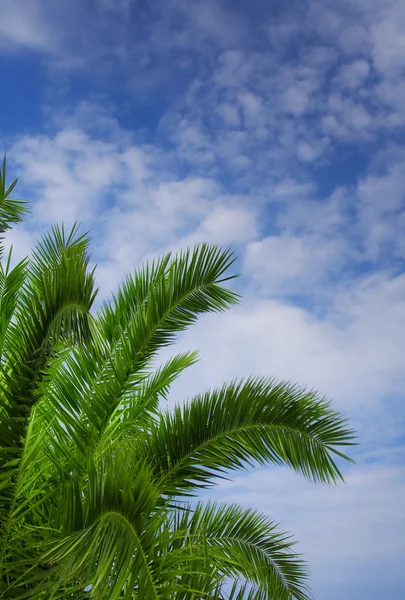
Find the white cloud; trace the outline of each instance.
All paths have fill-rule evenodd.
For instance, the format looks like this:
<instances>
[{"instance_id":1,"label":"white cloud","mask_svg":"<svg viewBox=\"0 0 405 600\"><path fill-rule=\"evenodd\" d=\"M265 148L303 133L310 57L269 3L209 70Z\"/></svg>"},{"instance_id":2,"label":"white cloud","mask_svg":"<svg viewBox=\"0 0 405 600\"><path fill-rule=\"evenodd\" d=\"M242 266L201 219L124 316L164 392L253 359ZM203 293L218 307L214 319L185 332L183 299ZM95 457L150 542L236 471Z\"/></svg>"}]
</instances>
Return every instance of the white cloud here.
<instances>
[{"instance_id":1,"label":"white cloud","mask_svg":"<svg viewBox=\"0 0 405 600\"><path fill-rule=\"evenodd\" d=\"M178 181L172 181L160 183L151 193L154 203L165 223L167 226L167 220L173 213L180 222L188 216L193 215L202 216L207 210L207 205L218 192L217 186L212 180L204 179L193 179Z\"/></svg>"},{"instance_id":2,"label":"white cloud","mask_svg":"<svg viewBox=\"0 0 405 600\"><path fill-rule=\"evenodd\" d=\"M349 89L353 89L357 88L364 83L370 72L370 66L367 60L362 59L358 59L341 67L336 81L338 85Z\"/></svg>"},{"instance_id":3,"label":"white cloud","mask_svg":"<svg viewBox=\"0 0 405 600\"><path fill-rule=\"evenodd\" d=\"M229 125L240 125L240 117L238 111L236 107L228 103L222 103L217 106L216 111L219 116Z\"/></svg>"},{"instance_id":4,"label":"white cloud","mask_svg":"<svg viewBox=\"0 0 405 600\"><path fill-rule=\"evenodd\" d=\"M252 276L254 281L269 295L313 292L313 286L328 282L332 273L335 277L346 260L347 249L340 240L328 240L319 236L276 235L267 237L260 241L252 242L247 246L244 268Z\"/></svg>"},{"instance_id":5,"label":"white cloud","mask_svg":"<svg viewBox=\"0 0 405 600\"><path fill-rule=\"evenodd\" d=\"M0 50L8 51L16 47L24 47L42 51L53 51L58 44L58 39L48 21L45 14L46 2L38 0L22 0L18 3L12 0L2 0L1 7L0 30Z\"/></svg>"},{"instance_id":6,"label":"white cloud","mask_svg":"<svg viewBox=\"0 0 405 600\"><path fill-rule=\"evenodd\" d=\"M405 348L405 280L403 276L392 279L383 275L345 285L328 296L328 303L317 317L310 308L304 309L282 299L277 300L245 298L241 306L226 315L208 318L182 339L181 347L200 348L201 363L190 370L174 390L174 397L184 397L190 389L194 392L236 377L248 376L255 373L291 380L318 390L333 398L337 406L345 408L367 431L377 414L388 427L378 435L379 440L398 433L389 411L383 416L389 404L389 398L405 393L405 379L403 371L402 358Z\"/></svg>"},{"instance_id":7,"label":"white cloud","mask_svg":"<svg viewBox=\"0 0 405 600\"><path fill-rule=\"evenodd\" d=\"M54 139L45 136L22 137L13 149L13 159L24 166L24 185L32 187L40 186L42 193L35 206L36 213L43 224L61 220L71 223L77 219L85 221L99 208L102 201L102 192L111 185L118 182L121 176L119 161L115 150L108 142L90 142L88 136L80 131L69 129L57 134Z\"/></svg>"},{"instance_id":8,"label":"white cloud","mask_svg":"<svg viewBox=\"0 0 405 600\"><path fill-rule=\"evenodd\" d=\"M272 190L272 196L283 199L299 199L307 196L313 192L314 188L312 182L308 181L303 183L300 183L291 179L284 179L275 186Z\"/></svg>"},{"instance_id":9,"label":"white cloud","mask_svg":"<svg viewBox=\"0 0 405 600\"><path fill-rule=\"evenodd\" d=\"M305 24L315 30L318 36L326 42L333 40L333 42L338 48L340 53L349 56L357 56L369 50L369 25L367 21L367 15L369 6L376 3L360 0L354 2L343 0L338 5L330 0L324 0L321 2L314 1L309 2L309 9Z\"/></svg>"},{"instance_id":10,"label":"white cloud","mask_svg":"<svg viewBox=\"0 0 405 600\"><path fill-rule=\"evenodd\" d=\"M170 127L172 131L172 140L176 143L178 155L181 160L202 165L204 167L215 161L215 153L213 145L209 135L199 123L193 122L187 119L180 119L177 123L172 123Z\"/></svg>"},{"instance_id":11,"label":"white cloud","mask_svg":"<svg viewBox=\"0 0 405 600\"><path fill-rule=\"evenodd\" d=\"M323 128L326 133L338 139L360 139L369 140L373 139L375 131L380 125L379 120L371 115L366 107L360 102L356 102L353 98L344 96L338 92L332 92L328 98L328 103L329 113L322 120Z\"/></svg>"},{"instance_id":12,"label":"white cloud","mask_svg":"<svg viewBox=\"0 0 405 600\"><path fill-rule=\"evenodd\" d=\"M195 231L184 238L182 238L176 243L176 247L190 246L199 243L209 243L225 245L242 246L247 242L257 237L257 229L256 216L254 210L249 210L245 208L232 207L232 204L238 202L238 198L231 199L231 206L225 206L220 197L219 202L215 206L201 222L199 226Z\"/></svg>"},{"instance_id":13,"label":"white cloud","mask_svg":"<svg viewBox=\"0 0 405 600\"><path fill-rule=\"evenodd\" d=\"M359 181L358 187L359 207L359 220L365 241L366 250L369 256L375 260L380 255L403 257L404 245L401 233L405 215L405 177L404 173L405 161L402 152L398 152L395 159L389 156L389 164L377 167L378 171L370 173Z\"/></svg>"},{"instance_id":14,"label":"white cloud","mask_svg":"<svg viewBox=\"0 0 405 600\"><path fill-rule=\"evenodd\" d=\"M315 139L310 139L310 138L306 141L297 142L297 148L296 153L299 160L303 162L309 163L313 162L327 152L330 146L330 138L326 136Z\"/></svg>"},{"instance_id":15,"label":"white cloud","mask_svg":"<svg viewBox=\"0 0 405 600\"><path fill-rule=\"evenodd\" d=\"M12 247L12 264L15 264L29 255L32 249L38 240L40 235L39 231L34 229L28 230L22 226L11 229L6 235L4 245L7 251Z\"/></svg>"},{"instance_id":16,"label":"white cloud","mask_svg":"<svg viewBox=\"0 0 405 600\"><path fill-rule=\"evenodd\" d=\"M392 128L402 127L405 122L405 107L403 101L405 90L405 83L402 78L394 81L389 79L383 80L376 86L375 91L376 98L382 105L384 113L384 123L388 130Z\"/></svg>"},{"instance_id":17,"label":"white cloud","mask_svg":"<svg viewBox=\"0 0 405 600\"><path fill-rule=\"evenodd\" d=\"M108 142L95 139L71 123L53 136L24 136L15 145L11 154L22 173L21 180L25 188L34 194L33 214L28 223L30 230L40 231L51 223L63 221L70 224L77 219L93 229L95 258L100 263L98 279L106 294L124 274L146 257L184 244L189 245L199 242L241 244L256 237L256 217L254 211L243 207L244 196L224 195L216 181L208 177L186 177L179 179L166 165L167 158L156 148L134 145L126 135L113 129Z\"/></svg>"},{"instance_id":18,"label":"white cloud","mask_svg":"<svg viewBox=\"0 0 405 600\"><path fill-rule=\"evenodd\" d=\"M297 152L297 156L302 160L306 162L310 162L314 160L315 157L316 159L317 153L311 145L306 142L302 142L298 145Z\"/></svg>"},{"instance_id":19,"label":"white cloud","mask_svg":"<svg viewBox=\"0 0 405 600\"><path fill-rule=\"evenodd\" d=\"M309 93L306 89L301 86L290 86L284 93L282 99L282 105L285 110L295 115L302 115L305 113L309 103Z\"/></svg>"},{"instance_id":20,"label":"white cloud","mask_svg":"<svg viewBox=\"0 0 405 600\"><path fill-rule=\"evenodd\" d=\"M174 12L178 11L186 18L187 22L185 30L182 34L184 38L186 32L189 37L188 42L190 45L200 40L214 41L221 46L227 46L239 40L246 32L244 20L240 18L237 12L227 9L226 5L219 0L209 0L205 2L198 2L194 0L170 0L169 6Z\"/></svg>"},{"instance_id":21,"label":"white cloud","mask_svg":"<svg viewBox=\"0 0 405 600\"><path fill-rule=\"evenodd\" d=\"M396 48L402 43L398 30L403 17L400 2L392 0L386 5L361 0L351 3L344 0L337 6L328 0L321 2L310 0L294 12L283 11L262 26L271 43L252 46L241 42L211 58L214 66L199 72L195 80L190 82L190 91L198 84L198 93L185 96L184 101L176 105L176 114L182 116L177 137L179 155L183 160L188 154L206 168L220 159L222 168L230 169L233 175L246 180L247 160L255 154L254 169L263 176L296 167L298 163L324 164L339 153L341 146L350 146L357 152L356 145L373 143L379 134L393 133L405 120L401 77L396 58L402 55ZM387 21L394 32L392 41L383 35L385 52L392 58L384 59L377 43L378 26ZM236 127L238 134L247 133L244 139L240 136L236 144L232 138ZM222 117L223 123L209 119L209 112ZM295 53L295 45L299 45L299 59ZM183 133L183 122L187 125Z\"/></svg>"},{"instance_id":22,"label":"white cloud","mask_svg":"<svg viewBox=\"0 0 405 600\"><path fill-rule=\"evenodd\" d=\"M404 32L405 22L405 11L403 3L399 0L391 0L386 3L382 4L376 14L370 29L370 35L373 45L372 54L376 68L382 73L387 74L399 74L405 70L405 36Z\"/></svg>"},{"instance_id":23,"label":"white cloud","mask_svg":"<svg viewBox=\"0 0 405 600\"><path fill-rule=\"evenodd\" d=\"M295 36L299 35L300 31L300 24L298 20L284 17L285 18L280 18L275 22L274 18L270 19L267 23L264 24L264 29L267 35L272 48L279 54L283 54L287 52L289 48L289 44Z\"/></svg>"},{"instance_id":24,"label":"white cloud","mask_svg":"<svg viewBox=\"0 0 405 600\"><path fill-rule=\"evenodd\" d=\"M405 517L401 508L402 504L401 499L405 491L404 469L396 464L386 468L374 464L360 465L347 469L346 482L335 487L317 486L303 480L294 481L298 476L290 471L277 469L261 470L237 478L231 483L222 484L222 492L228 499L237 498L246 506L252 505L273 516L291 530L299 532L303 549L320 562L335 560L346 562L374 557L388 560L405 551ZM292 486L300 493L290 494ZM334 519L329 519L332 512Z\"/></svg>"},{"instance_id":25,"label":"white cloud","mask_svg":"<svg viewBox=\"0 0 405 600\"><path fill-rule=\"evenodd\" d=\"M334 110L325 110L328 79L332 69L340 68L338 51L349 50L349 38L353 33L365 56L350 58L337 79L340 87L361 92L361 78L366 77L367 65L377 61L377 34L372 33L377 22L370 11L360 4L350 18L327 3L321 6L310 0L308 13L276 17L262 26L270 37L271 45L253 48L249 42L250 23L235 9L231 10L222 2L186 3L181 0L172 0L160 17L148 24L149 40L136 33L143 30L148 12L139 20L130 38L127 33L133 3L126 0L113 4L108 0L99 0L96 19L85 6L75 1L62 9L47 0L37 0L27 3L27 10L17 11L12 3L6 0L0 31L11 46L50 50L52 66L87 69L107 80L109 71L131 71L123 89L138 97L143 94L144 100L161 85L170 88L167 69L153 66L157 57L189 76L189 88L184 96L187 106L176 105L177 119L171 134L181 160L198 163L202 170L224 160L234 177L252 168L251 152L256 152L259 159L253 163L255 171L282 170L287 160L297 160L303 163L316 163L332 152L336 142L366 140L378 129L396 126L405 119L399 81L380 82L360 98L344 100ZM302 38L304 30L314 33L313 44L301 43L299 63L288 55L289 43ZM390 22L402 13L393 0L389 10L377 12L379 16ZM222 126L201 118L200 107L206 103L207 110L223 119ZM199 71L194 56L203 49L206 54L207 65ZM302 118L305 113L315 118L310 124ZM366 41L362 43L359 28L366 32ZM231 138L232 131L246 137ZM193 88L198 88L198 95L189 94ZM362 25L353 25L354 15ZM81 27L71 27L74 19ZM50 80L56 83L54 70ZM376 109L370 113L370 102ZM18 26L10 26L17 18Z\"/></svg>"},{"instance_id":26,"label":"white cloud","mask_svg":"<svg viewBox=\"0 0 405 600\"><path fill-rule=\"evenodd\" d=\"M381 218L390 213L395 213L403 207L405 198L405 191L404 186L405 182L404 161L399 161L389 166L386 173L382 174L371 174L359 181L359 195L365 209L368 213L369 218L373 221Z\"/></svg>"},{"instance_id":27,"label":"white cloud","mask_svg":"<svg viewBox=\"0 0 405 600\"><path fill-rule=\"evenodd\" d=\"M216 85L221 88L232 87L238 88L246 84L252 72L253 66L252 62L249 60L241 50L227 50L218 56L218 66L213 75L213 80Z\"/></svg>"},{"instance_id":28,"label":"white cloud","mask_svg":"<svg viewBox=\"0 0 405 600\"><path fill-rule=\"evenodd\" d=\"M261 113L263 106L262 99L250 92L245 93L240 95L239 100L243 108L244 120L247 125L253 124L257 123Z\"/></svg>"}]
</instances>

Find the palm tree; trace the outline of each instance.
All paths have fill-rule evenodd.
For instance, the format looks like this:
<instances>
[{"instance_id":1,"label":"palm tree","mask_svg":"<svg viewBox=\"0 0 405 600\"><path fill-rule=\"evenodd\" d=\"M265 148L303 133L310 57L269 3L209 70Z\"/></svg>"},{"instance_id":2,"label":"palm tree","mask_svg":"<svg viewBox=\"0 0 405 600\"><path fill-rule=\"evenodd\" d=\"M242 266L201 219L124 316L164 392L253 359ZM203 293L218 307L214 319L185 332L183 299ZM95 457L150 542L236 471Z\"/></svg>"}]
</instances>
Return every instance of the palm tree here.
<instances>
[{"instance_id":1,"label":"palm tree","mask_svg":"<svg viewBox=\"0 0 405 600\"><path fill-rule=\"evenodd\" d=\"M223 286L234 276L228 274L234 259L230 251L205 244L174 256L168 255L128 276L111 301L103 304L97 315L91 310L96 296L95 273L89 269L88 236L78 234L76 225L70 232L55 226L36 247L31 256L12 267L11 252L2 260L0 270L0 593L2 598L56 599L60 598L197 599L205 598L303 600L309 597L306 565L293 549L293 540L265 515L233 505L198 502L198 492L213 485L226 473L253 465L286 464L313 481L333 483L342 477L333 457L348 458L337 448L353 444L353 435L342 416L316 394L274 379L252 378L203 393L167 412L160 409L172 382L198 358L194 352L180 353L156 368L158 351L169 345L203 313L222 311L238 302L237 294ZM27 205L9 197L16 183L7 188L5 160L0 177L0 234L22 219Z\"/></svg>"}]
</instances>

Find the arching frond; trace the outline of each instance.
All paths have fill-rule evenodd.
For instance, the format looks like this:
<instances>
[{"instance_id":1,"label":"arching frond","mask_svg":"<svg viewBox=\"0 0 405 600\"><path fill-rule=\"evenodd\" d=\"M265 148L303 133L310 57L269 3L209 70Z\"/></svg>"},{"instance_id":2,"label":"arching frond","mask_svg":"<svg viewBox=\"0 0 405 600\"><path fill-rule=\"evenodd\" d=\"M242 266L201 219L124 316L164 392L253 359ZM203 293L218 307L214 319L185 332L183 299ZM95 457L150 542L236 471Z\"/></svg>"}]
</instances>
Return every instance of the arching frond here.
<instances>
[{"instance_id":1,"label":"arching frond","mask_svg":"<svg viewBox=\"0 0 405 600\"><path fill-rule=\"evenodd\" d=\"M338 448L352 445L354 441L353 432L348 428L346 420L332 408L329 402L315 394L288 383L278 383L273 380L253 378L241 383L232 384L197 397L172 411L161 415L159 424L153 427L151 433L143 443L145 454L153 465L163 493L173 495L194 493L212 482L215 477L227 471L243 468L247 465L272 463L288 465L313 481L334 482L342 477L332 455L348 458Z\"/></svg>"},{"instance_id":2,"label":"arching frond","mask_svg":"<svg viewBox=\"0 0 405 600\"><path fill-rule=\"evenodd\" d=\"M134 407L134 398L146 383L150 375L151 360L161 348L173 342L177 333L192 325L201 313L215 311L221 311L235 302L238 296L220 285L226 278L225 271L233 261L231 253L212 246L203 246L179 255L171 260L167 257L150 271L146 269L136 273L133 278L129 278L118 295L113 308L106 305L101 313L99 331L105 331L108 336L109 352L104 356L91 347L77 349L66 358L58 373L54 374L54 403L63 407L68 401L70 411L74 405L81 422L86 421L91 430L91 436L96 442L100 440L105 430L110 426L121 406L126 405ZM181 359L191 365L194 359Z\"/></svg>"},{"instance_id":3,"label":"arching frond","mask_svg":"<svg viewBox=\"0 0 405 600\"><path fill-rule=\"evenodd\" d=\"M307 566L293 550L295 542L284 532L277 530L278 526L267 517L253 510L245 510L236 505L218 505L214 503L203 504L199 503L194 511L184 513L182 525L188 531L184 538L187 543L194 545L197 550L205 544L207 548L207 555L224 577L233 578L243 577L248 584L266 592L269 597L281 600L306 600L308 596Z\"/></svg>"}]
</instances>

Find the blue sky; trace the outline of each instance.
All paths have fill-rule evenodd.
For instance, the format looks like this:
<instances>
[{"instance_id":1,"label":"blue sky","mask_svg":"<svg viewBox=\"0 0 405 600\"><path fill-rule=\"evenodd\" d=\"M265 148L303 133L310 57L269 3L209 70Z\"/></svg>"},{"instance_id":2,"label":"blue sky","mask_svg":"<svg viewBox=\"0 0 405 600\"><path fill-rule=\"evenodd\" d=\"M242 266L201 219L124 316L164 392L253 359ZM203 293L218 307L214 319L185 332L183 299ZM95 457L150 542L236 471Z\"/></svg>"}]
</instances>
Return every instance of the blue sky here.
<instances>
[{"instance_id":1,"label":"blue sky","mask_svg":"<svg viewBox=\"0 0 405 600\"><path fill-rule=\"evenodd\" d=\"M101 295L106 297L125 273L141 261L159 253L203 241L233 246L237 253L243 304L226 314L207 318L179 340L180 347L200 349L201 361L174 387L171 402L224 380L255 373L290 379L321 391L349 416L361 436L355 466L344 466L346 484L331 488L313 486L286 470L268 469L242 474L215 493L220 497L264 510L294 533L311 564L315 600L393 600L405 594L405 516L401 500L405 494L404 464L405 318L405 4L400 0L314 0L271 2L260 0L153 0L147 4L132 0L98 0L59 2L52 0L0 0L0 149L8 152L11 171L20 177L19 194L34 201L29 221L8 235L18 256L26 254L39 234L54 221L80 221L91 230Z\"/></svg>"}]
</instances>

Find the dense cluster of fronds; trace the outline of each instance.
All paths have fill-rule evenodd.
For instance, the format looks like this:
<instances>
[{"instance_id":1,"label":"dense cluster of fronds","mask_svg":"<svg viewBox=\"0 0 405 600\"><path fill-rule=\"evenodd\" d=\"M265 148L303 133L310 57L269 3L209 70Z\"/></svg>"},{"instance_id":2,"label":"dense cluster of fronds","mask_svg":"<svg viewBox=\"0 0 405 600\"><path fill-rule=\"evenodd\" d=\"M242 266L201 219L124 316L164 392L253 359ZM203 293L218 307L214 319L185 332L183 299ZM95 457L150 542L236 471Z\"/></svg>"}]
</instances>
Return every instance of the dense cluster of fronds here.
<instances>
[{"instance_id":1,"label":"dense cluster of fronds","mask_svg":"<svg viewBox=\"0 0 405 600\"><path fill-rule=\"evenodd\" d=\"M153 365L158 352L204 313L224 310L238 301L235 293L224 287L233 258L229 250L203 245L144 267L128 276L115 296L95 315L91 312L96 294L93 271L89 270L88 237L56 227L36 246L31 257L11 267L10 254L0 262L0 594L2 598L52 599L79 598L188 600L205 598L303 600L308 598L306 565L293 550L293 541L264 515L238 507L189 500L225 473L254 464L285 464L314 481L333 482L341 477L333 456L343 456L337 448L352 444L352 434L344 420L324 399L288 383L253 378L204 393L168 412L160 409L172 382L197 359L195 352L177 354L157 369ZM6 188L4 163L0 181L0 235L23 218L25 203L9 198L14 185Z\"/></svg>"}]
</instances>

